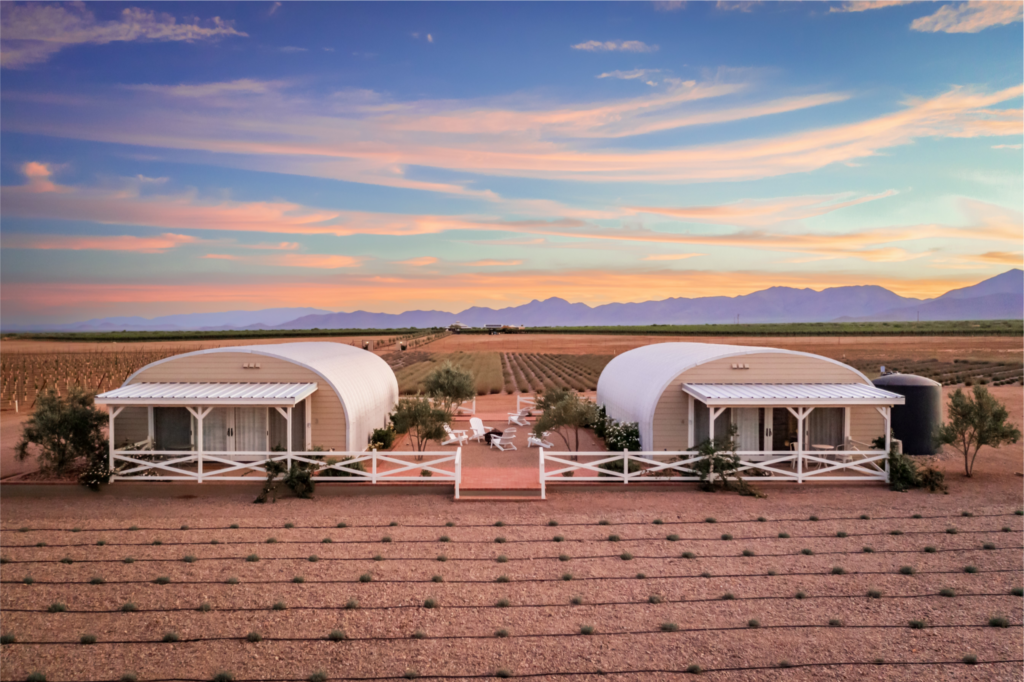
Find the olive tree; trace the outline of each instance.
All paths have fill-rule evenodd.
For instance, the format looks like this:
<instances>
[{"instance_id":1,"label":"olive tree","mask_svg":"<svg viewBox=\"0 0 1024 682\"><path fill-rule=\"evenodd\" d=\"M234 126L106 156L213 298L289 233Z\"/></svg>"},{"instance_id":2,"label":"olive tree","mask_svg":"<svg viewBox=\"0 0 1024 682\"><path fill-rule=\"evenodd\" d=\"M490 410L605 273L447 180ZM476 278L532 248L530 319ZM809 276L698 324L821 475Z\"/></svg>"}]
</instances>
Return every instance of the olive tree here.
<instances>
[{"instance_id":1,"label":"olive tree","mask_svg":"<svg viewBox=\"0 0 1024 682\"><path fill-rule=\"evenodd\" d=\"M975 460L981 448L985 446L997 447L1006 443L1016 443L1021 437L1021 431L1008 422L1008 412L1005 406L989 393L985 387L976 384L973 388L973 398L958 388L950 397L949 406L949 422L941 424L935 435L936 442L941 445L951 445L964 456L965 475L971 478Z\"/></svg>"},{"instance_id":2,"label":"olive tree","mask_svg":"<svg viewBox=\"0 0 1024 682\"><path fill-rule=\"evenodd\" d=\"M568 450L579 451L579 429L591 427L599 419L599 409L595 404L585 399L577 392L563 388L553 388L540 395L536 403L536 409L544 411L534 424L533 433L539 436L548 431L555 433L562 439ZM570 436L574 437L571 443Z\"/></svg>"},{"instance_id":3,"label":"olive tree","mask_svg":"<svg viewBox=\"0 0 1024 682\"><path fill-rule=\"evenodd\" d=\"M475 379L471 373L454 366L450 361L445 361L442 366L437 368L426 377L423 382L426 395L432 399L450 418L454 413L455 409L463 402L474 398L476 394Z\"/></svg>"},{"instance_id":4,"label":"olive tree","mask_svg":"<svg viewBox=\"0 0 1024 682\"><path fill-rule=\"evenodd\" d=\"M107 415L95 407L93 395L76 387L71 389L65 398L51 390L39 396L34 411L24 425L22 437L16 446L16 458L22 461L30 457L29 444L39 447L38 460L42 471L59 475L65 474L79 460L90 462L100 459L108 454L108 442L102 431L108 420Z\"/></svg>"},{"instance_id":5,"label":"olive tree","mask_svg":"<svg viewBox=\"0 0 1024 682\"><path fill-rule=\"evenodd\" d=\"M427 442L431 440L442 440L446 434L444 426L450 422L450 417L444 409L435 407L425 398L403 398L399 402L391 418L397 433L402 434L409 433L413 448L418 452L423 452L426 448Z\"/></svg>"}]
</instances>

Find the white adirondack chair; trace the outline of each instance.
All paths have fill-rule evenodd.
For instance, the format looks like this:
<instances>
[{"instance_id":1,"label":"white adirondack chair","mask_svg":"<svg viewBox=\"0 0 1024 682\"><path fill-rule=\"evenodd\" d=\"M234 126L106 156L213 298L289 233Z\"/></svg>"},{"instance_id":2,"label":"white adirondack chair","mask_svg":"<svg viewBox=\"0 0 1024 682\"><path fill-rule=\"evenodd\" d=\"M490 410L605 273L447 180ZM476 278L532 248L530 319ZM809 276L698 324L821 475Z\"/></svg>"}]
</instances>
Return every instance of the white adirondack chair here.
<instances>
[{"instance_id":1,"label":"white adirondack chair","mask_svg":"<svg viewBox=\"0 0 1024 682\"><path fill-rule=\"evenodd\" d=\"M554 447L552 442L548 441L547 439L550 435L551 431L546 431L538 437L531 433L528 437L527 441L528 447L541 447L549 449Z\"/></svg>"},{"instance_id":2,"label":"white adirondack chair","mask_svg":"<svg viewBox=\"0 0 1024 682\"><path fill-rule=\"evenodd\" d=\"M466 430L452 430L449 425L445 424L444 429L448 437L440 444L444 446L453 444L462 445L469 439L469 437Z\"/></svg>"},{"instance_id":3,"label":"white adirondack chair","mask_svg":"<svg viewBox=\"0 0 1024 682\"><path fill-rule=\"evenodd\" d=\"M529 426L527 419L529 412L527 408L515 413L508 413L508 424L515 424L519 426Z\"/></svg>"},{"instance_id":4,"label":"white adirondack chair","mask_svg":"<svg viewBox=\"0 0 1024 682\"><path fill-rule=\"evenodd\" d=\"M513 450L517 449L513 441L514 439L514 434L510 435L506 431L502 436L491 439L490 446L499 450L500 451Z\"/></svg>"},{"instance_id":5,"label":"white adirondack chair","mask_svg":"<svg viewBox=\"0 0 1024 682\"><path fill-rule=\"evenodd\" d=\"M491 427L486 427L480 418L474 417L470 419L471 429L472 433L469 437L470 440L478 441L482 440L491 429Z\"/></svg>"}]
</instances>

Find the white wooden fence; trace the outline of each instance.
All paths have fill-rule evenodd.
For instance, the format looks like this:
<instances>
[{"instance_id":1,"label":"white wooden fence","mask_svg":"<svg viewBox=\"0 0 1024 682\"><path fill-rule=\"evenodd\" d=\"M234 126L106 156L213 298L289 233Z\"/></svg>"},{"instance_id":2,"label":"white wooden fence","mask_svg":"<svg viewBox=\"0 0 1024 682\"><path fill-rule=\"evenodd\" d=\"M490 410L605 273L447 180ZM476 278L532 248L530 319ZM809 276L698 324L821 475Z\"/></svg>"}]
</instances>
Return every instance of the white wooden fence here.
<instances>
[{"instance_id":1,"label":"white wooden fence","mask_svg":"<svg viewBox=\"0 0 1024 682\"><path fill-rule=\"evenodd\" d=\"M111 482L128 480L208 482L213 481L254 481L266 476L265 464L269 461L283 462L288 470L294 462L312 465L315 480L319 482L422 483L453 483L457 500L460 492L462 447L452 451L402 452L379 452L375 450L359 452L305 451L297 452L228 452L127 449L112 450L110 454ZM429 470L430 476L421 475Z\"/></svg>"},{"instance_id":2,"label":"white wooden fence","mask_svg":"<svg viewBox=\"0 0 1024 682\"><path fill-rule=\"evenodd\" d=\"M706 458L695 451L550 452L541 447L539 455L539 469L542 500L546 498L547 483L591 482L614 483L676 481L700 481L694 465ZM741 464L735 473L755 482L793 481L800 483L808 481L872 481L889 482L889 469L887 452L883 450L844 450L817 452L782 451L764 452L737 452ZM616 470L604 469L601 465L612 465ZM636 470L630 471L631 462Z\"/></svg>"}]
</instances>

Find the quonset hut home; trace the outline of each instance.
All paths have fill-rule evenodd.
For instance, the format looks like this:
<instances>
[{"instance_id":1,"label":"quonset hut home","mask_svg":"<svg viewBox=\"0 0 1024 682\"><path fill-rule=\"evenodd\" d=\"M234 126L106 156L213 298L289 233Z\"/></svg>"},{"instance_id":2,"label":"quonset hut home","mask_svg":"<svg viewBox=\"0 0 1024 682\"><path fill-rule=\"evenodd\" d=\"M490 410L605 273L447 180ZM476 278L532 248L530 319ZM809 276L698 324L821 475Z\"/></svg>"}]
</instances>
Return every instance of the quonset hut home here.
<instances>
[{"instance_id":1,"label":"quonset hut home","mask_svg":"<svg viewBox=\"0 0 1024 682\"><path fill-rule=\"evenodd\" d=\"M120 388L98 395L95 402L109 406L112 453L181 456L182 460L203 452L210 464L231 466L233 462L264 460L269 451L303 452L318 448L341 451L360 451L366 448L373 429L384 426L398 398L398 383L389 365L371 352L343 344L324 342L304 342L216 348L178 355L149 364L131 375ZM175 463L169 460L160 465L173 474Z\"/></svg>"},{"instance_id":2,"label":"quonset hut home","mask_svg":"<svg viewBox=\"0 0 1024 682\"><path fill-rule=\"evenodd\" d=\"M771 348L695 343L659 343L631 350L614 358L601 374L597 389L597 402L606 407L609 418L638 424L642 451L689 451L710 438L725 439L734 426L737 453L750 468L786 478L803 477L810 468L818 468L822 474L841 472L855 478L881 476L890 441L891 406L905 403L902 395L876 388L859 370L829 358L803 352ZM872 445L878 437L885 437L885 450Z\"/></svg>"}]
</instances>

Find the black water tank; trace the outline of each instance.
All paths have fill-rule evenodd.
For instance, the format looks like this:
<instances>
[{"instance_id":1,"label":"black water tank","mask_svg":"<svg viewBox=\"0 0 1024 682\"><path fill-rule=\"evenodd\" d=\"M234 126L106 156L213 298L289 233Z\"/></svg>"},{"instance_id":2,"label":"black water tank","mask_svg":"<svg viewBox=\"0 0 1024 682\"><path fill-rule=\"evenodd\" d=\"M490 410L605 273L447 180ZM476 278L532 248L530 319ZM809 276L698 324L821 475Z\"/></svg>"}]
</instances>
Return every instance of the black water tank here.
<instances>
[{"instance_id":1,"label":"black water tank","mask_svg":"<svg viewBox=\"0 0 1024 682\"><path fill-rule=\"evenodd\" d=\"M874 385L885 390L905 396L905 404L892 407L892 426L894 437L902 441L904 453L911 455L934 455L937 451L933 439L934 432L941 422L941 407L942 399L941 384L925 377L909 374L891 373L873 380Z\"/></svg>"}]
</instances>

